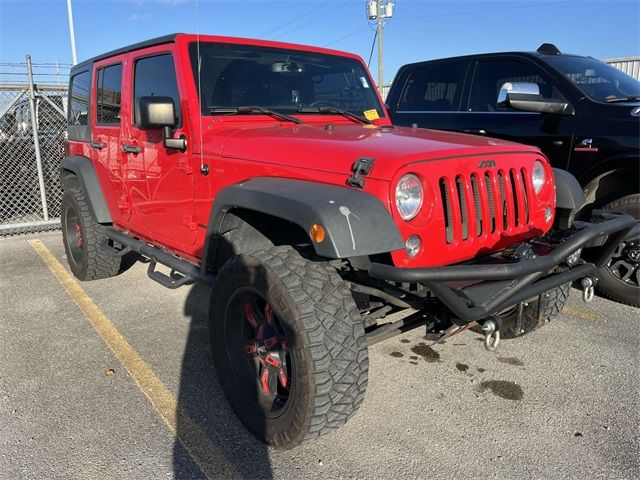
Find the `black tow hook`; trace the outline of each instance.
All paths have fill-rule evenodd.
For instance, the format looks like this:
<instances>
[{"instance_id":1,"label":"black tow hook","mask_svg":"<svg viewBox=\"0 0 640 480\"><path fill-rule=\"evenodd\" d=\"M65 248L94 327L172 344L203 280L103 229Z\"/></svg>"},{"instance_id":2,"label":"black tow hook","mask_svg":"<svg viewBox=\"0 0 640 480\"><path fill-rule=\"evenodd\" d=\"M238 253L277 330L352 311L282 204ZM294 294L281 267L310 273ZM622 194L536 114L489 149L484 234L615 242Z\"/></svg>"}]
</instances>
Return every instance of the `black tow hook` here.
<instances>
[{"instance_id":1,"label":"black tow hook","mask_svg":"<svg viewBox=\"0 0 640 480\"><path fill-rule=\"evenodd\" d=\"M500 342L500 331L497 323L493 319L489 319L483 323L481 329L484 334L484 345L486 350L492 352L496 350Z\"/></svg>"}]
</instances>

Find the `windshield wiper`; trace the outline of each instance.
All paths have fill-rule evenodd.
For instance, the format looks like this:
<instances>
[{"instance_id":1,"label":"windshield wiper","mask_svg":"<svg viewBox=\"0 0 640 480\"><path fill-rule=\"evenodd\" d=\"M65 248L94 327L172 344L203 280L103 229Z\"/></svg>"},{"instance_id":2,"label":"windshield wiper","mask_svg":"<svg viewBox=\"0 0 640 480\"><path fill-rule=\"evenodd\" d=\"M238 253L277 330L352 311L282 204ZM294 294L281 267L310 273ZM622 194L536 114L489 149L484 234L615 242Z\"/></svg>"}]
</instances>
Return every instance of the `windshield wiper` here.
<instances>
[{"instance_id":1,"label":"windshield wiper","mask_svg":"<svg viewBox=\"0 0 640 480\"><path fill-rule=\"evenodd\" d=\"M631 97L619 98L615 98L607 100L605 101L608 103L620 103L625 102L640 101L640 97L638 96L629 96Z\"/></svg>"},{"instance_id":2,"label":"windshield wiper","mask_svg":"<svg viewBox=\"0 0 640 480\"><path fill-rule=\"evenodd\" d=\"M319 107L315 108L307 107L302 107L297 110L300 113L308 113L331 114L338 114L365 124L372 124L374 123L364 117L362 117L349 111L331 107Z\"/></svg>"},{"instance_id":3,"label":"windshield wiper","mask_svg":"<svg viewBox=\"0 0 640 480\"><path fill-rule=\"evenodd\" d=\"M268 115L278 119L299 124L303 124L304 122L294 117L284 114L265 108L257 106L242 106L238 107L212 107L209 109L210 113L217 114L217 113L224 114L245 114L260 113Z\"/></svg>"}]
</instances>

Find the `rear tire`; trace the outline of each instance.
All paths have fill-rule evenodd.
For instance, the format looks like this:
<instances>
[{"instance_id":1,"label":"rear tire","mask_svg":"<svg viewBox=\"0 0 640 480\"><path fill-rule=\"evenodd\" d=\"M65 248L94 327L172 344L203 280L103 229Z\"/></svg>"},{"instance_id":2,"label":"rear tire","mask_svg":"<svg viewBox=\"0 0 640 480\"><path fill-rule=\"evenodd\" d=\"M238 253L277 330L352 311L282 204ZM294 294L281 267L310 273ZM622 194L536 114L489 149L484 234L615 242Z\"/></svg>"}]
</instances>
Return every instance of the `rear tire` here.
<instances>
[{"instance_id":1,"label":"rear tire","mask_svg":"<svg viewBox=\"0 0 640 480\"><path fill-rule=\"evenodd\" d=\"M100 224L93 218L85 195L81 188L77 187L65 190L61 205L61 221L64 246L70 268L75 277L83 281L107 278L117 275L120 270L122 261L121 257L115 257L101 248L102 244L107 242L106 231L107 227Z\"/></svg>"},{"instance_id":2,"label":"rear tire","mask_svg":"<svg viewBox=\"0 0 640 480\"><path fill-rule=\"evenodd\" d=\"M260 440L276 448L289 449L344 425L356 412L363 401L367 384L368 356L362 321L349 289L336 272L321 264L305 260L292 247L275 247L265 251L258 251L236 256L227 261L218 276L212 291L209 322L211 346L217 373L230 405L243 424Z\"/></svg>"},{"instance_id":3,"label":"rear tire","mask_svg":"<svg viewBox=\"0 0 640 480\"><path fill-rule=\"evenodd\" d=\"M618 248L606 266L598 270L597 275L599 279L596 285L597 290L608 298L615 301L632 306L640 307L640 262L638 258L640 251L640 244L631 242L624 242ZM604 206L603 209L627 213L640 221L640 194L633 194L618 199Z\"/></svg>"},{"instance_id":4,"label":"rear tire","mask_svg":"<svg viewBox=\"0 0 640 480\"><path fill-rule=\"evenodd\" d=\"M505 339L509 339L518 337L534 331L555 318L561 313L568 298L571 290L571 284L567 283L542 294L542 305L539 299L523 307L521 324L521 328L518 332L517 325L517 317L515 313L502 320L501 337Z\"/></svg>"}]
</instances>

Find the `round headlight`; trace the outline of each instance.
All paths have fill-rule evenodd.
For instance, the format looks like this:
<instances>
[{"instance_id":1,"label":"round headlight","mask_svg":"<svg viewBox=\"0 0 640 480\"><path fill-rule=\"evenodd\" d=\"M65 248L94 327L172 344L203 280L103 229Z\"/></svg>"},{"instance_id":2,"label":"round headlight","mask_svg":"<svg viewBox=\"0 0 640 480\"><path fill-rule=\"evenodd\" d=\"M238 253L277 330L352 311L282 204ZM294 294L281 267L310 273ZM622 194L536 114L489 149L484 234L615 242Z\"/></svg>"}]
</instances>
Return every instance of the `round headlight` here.
<instances>
[{"instance_id":1,"label":"round headlight","mask_svg":"<svg viewBox=\"0 0 640 480\"><path fill-rule=\"evenodd\" d=\"M419 211L423 202L423 187L419 178L413 174L407 174L402 176L397 185L395 191L395 200L397 209L402 219L406 221L413 219Z\"/></svg>"},{"instance_id":2,"label":"round headlight","mask_svg":"<svg viewBox=\"0 0 640 480\"><path fill-rule=\"evenodd\" d=\"M541 190L545 182L545 171L544 166L542 162L538 160L536 160L533 165L532 174L532 182L534 190L537 195Z\"/></svg>"}]
</instances>

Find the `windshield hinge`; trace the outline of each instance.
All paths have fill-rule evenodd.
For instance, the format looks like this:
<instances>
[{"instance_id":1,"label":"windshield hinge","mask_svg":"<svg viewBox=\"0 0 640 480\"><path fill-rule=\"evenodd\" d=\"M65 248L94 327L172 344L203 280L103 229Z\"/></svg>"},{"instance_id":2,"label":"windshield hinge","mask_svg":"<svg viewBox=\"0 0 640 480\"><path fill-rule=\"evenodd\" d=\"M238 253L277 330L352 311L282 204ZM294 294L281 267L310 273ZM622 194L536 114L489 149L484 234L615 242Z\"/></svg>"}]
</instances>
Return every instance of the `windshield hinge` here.
<instances>
[{"instance_id":1,"label":"windshield hinge","mask_svg":"<svg viewBox=\"0 0 640 480\"><path fill-rule=\"evenodd\" d=\"M364 188L365 184L365 180L361 177L368 175L372 169L375 159L370 157L363 157L354 162L352 168L353 174L349 177L347 181L350 186L360 188Z\"/></svg>"}]
</instances>

